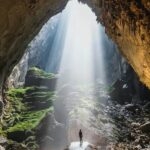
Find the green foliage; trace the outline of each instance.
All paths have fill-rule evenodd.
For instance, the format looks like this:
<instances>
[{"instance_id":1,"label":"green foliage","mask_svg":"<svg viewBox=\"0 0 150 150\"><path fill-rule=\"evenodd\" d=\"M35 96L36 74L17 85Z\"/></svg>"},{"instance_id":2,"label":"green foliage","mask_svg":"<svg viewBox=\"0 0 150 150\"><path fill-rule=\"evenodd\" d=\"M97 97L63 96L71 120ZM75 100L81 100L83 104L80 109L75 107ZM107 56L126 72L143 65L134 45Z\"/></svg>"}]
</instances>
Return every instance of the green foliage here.
<instances>
[{"instance_id":1,"label":"green foliage","mask_svg":"<svg viewBox=\"0 0 150 150\"><path fill-rule=\"evenodd\" d=\"M11 141L14 146L15 147L20 146L24 143L26 148L24 149L29 149L36 150L38 146L36 142L36 130L38 126L46 116L49 112L53 112L53 102L56 98L56 95L54 91L50 91L46 86L32 86L31 84L31 87L26 87L9 89L6 94L7 96L8 104L7 102L5 113L3 117L3 121L0 124L0 134L1 136L9 138L8 141ZM55 78L55 74L47 73L35 67L31 68L28 73L32 76L36 78L37 77L41 78L50 79ZM18 145L15 144L16 142L13 143L13 141L15 141L19 142ZM31 139L30 137L32 137L32 141Z\"/></svg>"},{"instance_id":2,"label":"green foliage","mask_svg":"<svg viewBox=\"0 0 150 150\"><path fill-rule=\"evenodd\" d=\"M8 104L9 109L7 109L6 114L4 117L3 129L0 129L0 134L5 133L7 136L7 133L15 132L20 131L26 132L27 131L34 131L36 128L47 114L48 112L52 112L53 110L52 103L54 99L55 101L56 96L54 92L50 92L44 88L34 87L27 87L23 88L11 89L7 92L7 97L9 101ZM32 110L31 107L31 102L33 102L35 103L40 101L44 101L48 103L50 105L47 107L45 107ZM26 100L30 97L29 101ZM38 96L38 100L37 98ZM29 104L30 102L30 106Z\"/></svg>"},{"instance_id":3,"label":"green foliage","mask_svg":"<svg viewBox=\"0 0 150 150\"><path fill-rule=\"evenodd\" d=\"M44 78L48 78L49 79L55 78L55 74L52 73L48 73L36 67L31 67L33 68L30 68L28 72L35 75L36 76Z\"/></svg>"},{"instance_id":4,"label":"green foliage","mask_svg":"<svg viewBox=\"0 0 150 150\"><path fill-rule=\"evenodd\" d=\"M26 94L26 92L33 89L33 87L28 87L24 88L19 88L15 89L15 88L10 89L7 93L7 95L9 102L9 107L10 107L9 111L14 112L22 112L22 111L27 109L27 106L23 103L22 102L23 99L25 94Z\"/></svg>"},{"instance_id":5,"label":"green foliage","mask_svg":"<svg viewBox=\"0 0 150 150\"><path fill-rule=\"evenodd\" d=\"M49 109L38 111L31 112L33 111L27 112L22 114L20 120L22 121L17 122L14 126L10 127L7 131L9 132L22 131L28 131L33 130L38 126L42 119L46 116L47 112L49 112L53 110L54 109L50 108Z\"/></svg>"},{"instance_id":6,"label":"green foliage","mask_svg":"<svg viewBox=\"0 0 150 150\"><path fill-rule=\"evenodd\" d=\"M25 88L14 88L10 89L7 93L8 95L14 98L17 97L21 97L29 90L34 88L32 87L27 87Z\"/></svg>"},{"instance_id":7,"label":"green foliage","mask_svg":"<svg viewBox=\"0 0 150 150\"><path fill-rule=\"evenodd\" d=\"M1 126L0 128L0 135L6 137L6 133L2 128Z\"/></svg>"}]
</instances>

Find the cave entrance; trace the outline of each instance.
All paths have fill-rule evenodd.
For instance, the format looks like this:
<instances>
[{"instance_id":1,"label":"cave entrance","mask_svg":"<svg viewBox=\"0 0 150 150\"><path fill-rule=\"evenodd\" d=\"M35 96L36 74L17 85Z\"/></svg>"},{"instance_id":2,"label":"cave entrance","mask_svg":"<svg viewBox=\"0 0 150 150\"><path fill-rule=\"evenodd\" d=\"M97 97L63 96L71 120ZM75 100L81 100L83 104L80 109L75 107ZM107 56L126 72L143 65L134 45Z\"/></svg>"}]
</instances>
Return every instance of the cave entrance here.
<instances>
[{"instance_id":1,"label":"cave entrance","mask_svg":"<svg viewBox=\"0 0 150 150\"><path fill-rule=\"evenodd\" d=\"M115 126L107 120L111 119L105 112L104 114L105 105L107 105L108 96L107 92L109 88L108 85L120 76L119 64L122 60L116 49L115 45L107 36L104 29L101 24L97 22L97 18L88 5L78 2L78 0L71 0L67 5L63 12L51 18L43 27L39 33L29 45L28 50L21 62L26 61L26 71L31 67L37 67L49 73L57 74L56 76L57 80L55 90L57 96L56 97L54 103L54 115L51 119L51 114L44 124L45 126L41 127L38 137L39 144L42 150L49 149L57 150L63 148L71 143L71 149L79 148L80 145L78 137L78 133L79 129L82 129L84 137L83 146L86 148L89 143L107 145L107 140L112 140L112 129ZM33 84L30 80L32 76L29 72L29 75L25 82L26 86ZM36 71L36 78L39 73L41 74L39 75L50 76L34 68L29 71ZM41 87L46 84L54 83L46 79L47 83L41 81ZM39 91L34 94L39 100ZM39 83L38 79L36 79L34 85L40 84ZM119 59L115 62L114 58L118 58ZM112 67L112 62L116 64ZM47 86L51 88L51 84Z\"/></svg>"},{"instance_id":2,"label":"cave entrance","mask_svg":"<svg viewBox=\"0 0 150 150\"><path fill-rule=\"evenodd\" d=\"M65 148L72 150L78 149L82 150L87 149L136 149L149 148L149 125L149 109L150 103L148 102L150 95L149 91L144 94L144 86L141 85L133 70L120 55L117 50L116 45L108 38L102 25L96 21L97 18L88 5L81 3L77 0L71 0L67 5L63 12L51 18L43 27L39 33L29 45L28 49L19 63L14 69L8 80L9 87L16 87L7 91L6 94L8 101L6 108L6 113L3 113L3 121L0 125L1 140L0 149L4 146L4 149L39 150L61 150Z\"/></svg>"},{"instance_id":3,"label":"cave entrance","mask_svg":"<svg viewBox=\"0 0 150 150\"><path fill-rule=\"evenodd\" d=\"M43 56L45 59L42 58L39 66L48 72L58 74L58 78L56 88L56 92L58 93L58 97L54 103L55 113L55 119L61 124L65 125L65 133L56 131L55 135L56 139L53 146L48 144L47 148L48 147L52 146L52 149L59 149L70 143L74 141L79 141L78 136L78 132L81 127L84 133L84 142L95 143L101 138L102 144L106 144L106 140L111 134L111 130L112 126L109 122L105 127L100 127L103 133L105 130L105 136L98 132L98 125L92 127L92 119L97 120L92 111L94 111L97 103L101 101L101 99L107 99L107 95L104 89L106 90L108 81L106 75L109 72L106 72L106 63L107 61L105 57L106 52L110 52L115 49L114 43L106 37L105 31L101 24L97 22L95 14L92 11L86 4L81 3L76 0L72 0L74 1L69 1L66 7L62 13L55 16L46 24L37 38L31 45L30 49L37 47L36 43L37 44L41 42L40 47L42 44L43 50L46 50L47 55ZM106 119L110 118L106 115L105 115L100 116ZM79 143L74 144L78 147ZM42 145L45 147L47 145Z\"/></svg>"}]
</instances>

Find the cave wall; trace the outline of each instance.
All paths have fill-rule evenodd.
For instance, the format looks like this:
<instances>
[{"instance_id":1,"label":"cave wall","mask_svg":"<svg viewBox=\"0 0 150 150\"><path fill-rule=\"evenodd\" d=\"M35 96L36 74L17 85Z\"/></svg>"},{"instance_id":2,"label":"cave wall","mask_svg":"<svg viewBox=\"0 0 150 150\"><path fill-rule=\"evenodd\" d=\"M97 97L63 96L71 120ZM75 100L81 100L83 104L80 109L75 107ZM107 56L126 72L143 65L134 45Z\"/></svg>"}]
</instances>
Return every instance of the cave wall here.
<instances>
[{"instance_id":1,"label":"cave wall","mask_svg":"<svg viewBox=\"0 0 150 150\"><path fill-rule=\"evenodd\" d=\"M82 2L87 3L91 7L92 7L98 18L97 19L105 26L105 30L106 32L113 40L118 46L118 47L121 52L126 58L140 78L141 81L149 88L150 88L150 25L149 27L150 19L150 1L148 0L131 0L133 1L127 0L81 0Z\"/></svg>"},{"instance_id":2,"label":"cave wall","mask_svg":"<svg viewBox=\"0 0 150 150\"><path fill-rule=\"evenodd\" d=\"M39 31L43 25L49 18L62 10L65 6L68 0L20 0L0 0L1 5L0 6L0 17L1 15L0 24L0 87L1 87L13 68L18 62L24 53L25 49L28 44Z\"/></svg>"},{"instance_id":3,"label":"cave wall","mask_svg":"<svg viewBox=\"0 0 150 150\"><path fill-rule=\"evenodd\" d=\"M127 0L124 1L120 0L80 0L80 1L88 3L90 7L92 7L97 16L99 21L105 26L106 33L117 43L118 47L139 76L141 81L145 84L150 88L150 42L149 38L150 34L149 25L149 16L150 4L149 0L135 0L131 1ZM28 44L39 31L43 25L49 18L62 10L66 4L68 0L24 0L20 1L14 0L1 0L0 11L0 15L3 16L0 20L0 86L1 86L12 70L21 58Z\"/></svg>"}]
</instances>

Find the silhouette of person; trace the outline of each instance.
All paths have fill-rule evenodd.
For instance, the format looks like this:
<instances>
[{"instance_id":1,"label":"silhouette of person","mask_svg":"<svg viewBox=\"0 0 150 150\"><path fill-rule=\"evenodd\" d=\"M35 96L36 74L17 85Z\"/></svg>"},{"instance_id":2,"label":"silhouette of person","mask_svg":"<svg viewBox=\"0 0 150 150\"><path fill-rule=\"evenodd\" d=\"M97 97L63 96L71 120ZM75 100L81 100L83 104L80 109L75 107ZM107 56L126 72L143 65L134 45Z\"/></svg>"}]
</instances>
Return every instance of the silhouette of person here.
<instances>
[{"instance_id":1,"label":"silhouette of person","mask_svg":"<svg viewBox=\"0 0 150 150\"><path fill-rule=\"evenodd\" d=\"M83 140L83 134L81 129L80 128L79 133L80 145L81 147Z\"/></svg>"}]
</instances>

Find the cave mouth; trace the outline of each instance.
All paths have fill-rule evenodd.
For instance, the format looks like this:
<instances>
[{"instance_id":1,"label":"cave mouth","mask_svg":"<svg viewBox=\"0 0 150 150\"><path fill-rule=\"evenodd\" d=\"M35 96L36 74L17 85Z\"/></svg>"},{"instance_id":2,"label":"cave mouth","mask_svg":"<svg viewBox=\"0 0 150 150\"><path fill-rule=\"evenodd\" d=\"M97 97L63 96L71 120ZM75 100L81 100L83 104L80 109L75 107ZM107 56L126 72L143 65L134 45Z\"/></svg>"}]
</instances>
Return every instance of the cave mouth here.
<instances>
[{"instance_id":1,"label":"cave mouth","mask_svg":"<svg viewBox=\"0 0 150 150\"><path fill-rule=\"evenodd\" d=\"M105 83L106 78L105 80L104 59L103 49L104 45L103 42L104 30L100 24L96 20L96 16L88 6L77 1L78 0L72 0L74 1L69 1L66 7L62 13L59 19L59 23L56 30L57 30L49 55L49 61L48 59L46 70L49 72L55 72L62 75L66 81L72 84L87 84L87 82L90 84L94 83L94 80L98 80L101 82Z\"/></svg>"},{"instance_id":2,"label":"cave mouth","mask_svg":"<svg viewBox=\"0 0 150 150\"><path fill-rule=\"evenodd\" d=\"M73 142L79 141L78 137L78 133L79 129L82 129L84 133L84 141L90 143L96 144L101 137L102 144L106 144L106 139L112 135L112 126L109 122L102 130L103 133L98 132L98 126L100 125L93 126L92 119L96 120L96 117L92 111L97 107L96 105L108 97L107 93L108 83L112 82L111 79L107 80L107 73L110 77L110 72L106 71L106 66L109 66L109 64L106 65L107 59L106 54L107 52L111 53L116 50L115 44L109 39L105 33L105 30L100 23L97 22L97 18L94 13L88 5L82 3L77 0L69 1L65 8L61 13L54 16L45 24L39 33L35 38L29 45L29 60L28 62L29 66L36 66L39 68L44 70L49 73L57 74L57 80L55 88L55 92L57 93L57 97L54 102L54 114L56 121L64 125L65 125L64 132L55 131L54 135L57 140L53 144L45 143L40 145L44 149L50 147L53 149L60 149ZM100 115L108 121L110 117L107 115ZM27 84L25 85L30 85L29 81L26 80ZM38 62L36 56L39 55ZM34 51L35 49L39 49L39 51ZM97 108L102 112L101 108ZM46 131L49 132L50 137L51 131ZM37 63L35 64L34 59Z\"/></svg>"},{"instance_id":3,"label":"cave mouth","mask_svg":"<svg viewBox=\"0 0 150 150\"><path fill-rule=\"evenodd\" d=\"M69 143L73 142L78 141L78 132L81 127L84 132L84 142L95 143L98 141L99 138L101 138L104 142L112 134L112 125L108 122L103 131L107 132L105 136L100 133L94 133L99 131L95 128L90 126L93 124L91 119L96 119L96 117L90 109L94 109L96 103L100 102L101 100L98 95L106 97L108 96L106 91L101 89L107 89L107 81L105 69L105 61L107 61L104 54L105 49L111 50L115 45L106 35L104 29L101 24L97 22L95 14L92 11L86 4L81 3L76 0L72 0L74 1L69 1L66 7L63 12L52 19L55 23L55 18L58 23L53 30L56 28L50 51L49 52L45 69L47 72L54 73L58 74L58 77L55 91L59 94L54 103L55 119L66 126L66 136L63 131L62 133L56 133L63 139L59 139L59 143L53 145L53 149L57 149L63 147ZM61 144L64 142L63 136L67 139L65 145ZM109 119L109 115L105 115L105 120ZM96 90L101 87L100 91ZM50 34L49 33L45 31L46 34ZM58 17L58 21L56 18ZM105 142L102 144L106 144Z\"/></svg>"},{"instance_id":4,"label":"cave mouth","mask_svg":"<svg viewBox=\"0 0 150 150\"><path fill-rule=\"evenodd\" d=\"M140 83L133 70L121 55L118 53L116 45L107 37L104 27L96 20L97 18L88 5L81 3L77 0L71 0L67 5L63 12L52 17L43 27L39 33L30 44L25 54L18 65L14 69L8 81L15 88L8 90L8 96L10 107L15 107L15 109L8 111L8 115L3 117L6 119L5 126L7 138L22 144L20 145L14 144L10 145L15 148L18 147L36 150L37 149L43 150L52 149L54 150L63 149L68 145L68 149L72 150L79 149L98 149L117 148L125 148L132 146L127 144L133 141L133 145L137 146L130 132L132 132L134 137L139 136L141 132L137 132L133 129L131 124L138 126L135 122L139 122L139 126L144 124L148 117L148 111L143 111L146 102L141 102L144 107L134 101L141 99L147 99L149 94L145 94L144 86ZM83 135L83 140L81 144L79 141L79 137L78 133L81 128ZM148 135L144 135L144 142ZM145 127L140 129L145 130ZM23 142L23 147L21 147Z\"/></svg>"}]
</instances>

